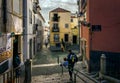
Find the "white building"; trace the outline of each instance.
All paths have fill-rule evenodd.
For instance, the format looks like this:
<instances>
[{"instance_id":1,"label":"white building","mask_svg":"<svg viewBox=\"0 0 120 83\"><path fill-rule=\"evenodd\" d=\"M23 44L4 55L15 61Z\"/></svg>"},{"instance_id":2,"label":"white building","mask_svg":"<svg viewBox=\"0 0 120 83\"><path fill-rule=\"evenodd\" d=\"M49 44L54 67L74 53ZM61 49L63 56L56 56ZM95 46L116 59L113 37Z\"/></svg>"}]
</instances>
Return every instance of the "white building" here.
<instances>
[{"instance_id":1,"label":"white building","mask_svg":"<svg viewBox=\"0 0 120 83\"><path fill-rule=\"evenodd\" d=\"M28 59L32 59L33 57L36 53L36 43L35 45L36 41L36 35L38 24L37 25L35 21L36 17L36 13L37 15L38 13L39 6L38 8L39 1L37 0L24 0L23 7L24 7L23 14L23 19L24 17L23 24L24 29L23 32L23 37L24 43L23 44L24 48L23 52L24 54L25 60Z\"/></svg>"},{"instance_id":2,"label":"white building","mask_svg":"<svg viewBox=\"0 0 120 83\"><path fill-rule=\"evenodd\" d=\"M0 78L0 83L6 82L7 83L8 79L10 79L9 75L10 76L14 76L13 75L11 72L13 71L13 57L17 55L15 54L19 54L17 53L20 52L22 53L23 48L22 45L23 42L22 41L23 37L22 36L23 29L22 24L23 15L22 14L22 0L0 0L0 75L1 73ZM23 55L21 55L21 58L23 58ZM7 72L7 73L5 76L5 72Z\"/></svg>"},{"instance_id":3,"label":"white building","mask_svg":"<svg viewBox=\"0 0 120 83\"><path fill-rule=\"evenodd\" d=\"M50 32L50 28L46 26L44 28L44 38L43 42L45 42L45 40L48 40L49 43Z\"/></svg>"},{"instance_id":4,"label":"white building","mask_svg":"<svg viewBox=\"0 0 120 83\"><path fill-rule=\"evenodd\" d=\"M37 37L36 36L37 44L36 42L37 48L37 52L41 50L43 43L43 33L44 35L43 29L45 25L44 26L45 22L45 21L41 13L39 11L36 17L36 23L38 24Z\"/></svg>"}]
</instances>

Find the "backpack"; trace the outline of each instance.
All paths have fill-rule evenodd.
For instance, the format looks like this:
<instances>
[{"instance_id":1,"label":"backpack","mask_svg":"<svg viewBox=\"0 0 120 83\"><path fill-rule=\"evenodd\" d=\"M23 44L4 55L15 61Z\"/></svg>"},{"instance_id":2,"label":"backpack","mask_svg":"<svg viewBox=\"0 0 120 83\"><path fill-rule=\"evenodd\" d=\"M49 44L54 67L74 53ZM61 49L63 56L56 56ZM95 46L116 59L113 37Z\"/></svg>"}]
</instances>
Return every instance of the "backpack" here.
<instances>
[{"instance_id":1,"label":"backpack","mask_svg":"<svg viewBox=\"0 0 120 83\"><path fill-rule=\"evenodd\" d=\"M78 57L74 54L71 54L70 56L70 60L72 63L76 63L78 61Z\"/></svg>"}]
</instances>

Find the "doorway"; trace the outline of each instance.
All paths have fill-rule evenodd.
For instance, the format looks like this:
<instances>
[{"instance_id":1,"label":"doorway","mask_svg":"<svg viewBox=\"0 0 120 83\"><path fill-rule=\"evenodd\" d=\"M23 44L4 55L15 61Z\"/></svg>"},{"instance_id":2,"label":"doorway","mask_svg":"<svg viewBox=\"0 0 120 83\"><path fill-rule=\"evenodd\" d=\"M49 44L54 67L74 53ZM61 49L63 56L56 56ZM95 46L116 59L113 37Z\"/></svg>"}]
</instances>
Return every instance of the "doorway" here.
<instances>
[{"instance_id":1,"label":"doorway","mask_svg":"<svg viewBox=\"0 0 120 83\"><path fill-rule=\"evenodd\" d=\"M15 35L15 39L13 41L13 57L18 54L18 35Z\"/></svg>"},{"instance_id":2,"label":"doorway","mask_svg":"<svg viewBox=\"0 0 120 83\"><path fill-rule=\"evenodd\" d=\"M69 38L69 35L67 34L65 34L64 37L65 42L68 42Z\"/></svg>"},{"instance_id":3,"label":"doorway","mask_svg":"<svg viewBox=\"0 0 120 83\"><path fill-rule=\"evenodd\" d=\"M73 35L73 44L77 44L77 36L75 35Z\"/></svg>"},{"instance_id":4,"label":"doorway","mask_svg":"<svg viewBox=\"0 0 120 83\"><path fill-rule=\"evenodd\" d=\"M29 42L29 52L30 58L31 60L33 58L32 53L33 53L32 50L33 52L32 47L32 39L30 39Z\"/></svg>"}]
</instances>

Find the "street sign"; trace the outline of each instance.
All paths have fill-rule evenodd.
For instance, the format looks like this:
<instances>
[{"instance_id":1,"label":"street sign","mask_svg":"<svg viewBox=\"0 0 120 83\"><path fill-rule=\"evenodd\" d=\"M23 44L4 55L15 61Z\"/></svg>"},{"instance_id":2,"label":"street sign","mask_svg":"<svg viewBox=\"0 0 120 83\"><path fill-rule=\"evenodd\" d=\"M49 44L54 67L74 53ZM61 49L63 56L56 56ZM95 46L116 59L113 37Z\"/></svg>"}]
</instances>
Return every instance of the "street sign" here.
<instances>
[{"instance_id":1,"label":"street sign","mask_svg":"<svg viewBox=\"0 0 120 83\"><path fill-rule=\"evenodd\" d=\"M101 25L92 25L91 29L92 27L92 31L101 31L102 29L101 30Z\"/></svg>"}]
</instances>

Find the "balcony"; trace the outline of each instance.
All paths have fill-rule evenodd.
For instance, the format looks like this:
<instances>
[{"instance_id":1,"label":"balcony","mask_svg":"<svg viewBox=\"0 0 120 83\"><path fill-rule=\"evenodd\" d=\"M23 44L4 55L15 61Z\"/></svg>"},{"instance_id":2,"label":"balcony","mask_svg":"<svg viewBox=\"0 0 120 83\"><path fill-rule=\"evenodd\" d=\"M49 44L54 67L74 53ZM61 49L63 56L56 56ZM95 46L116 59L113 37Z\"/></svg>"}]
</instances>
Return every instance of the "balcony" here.
<instances>
[{"instance_id":1,"label":"balcony","mask_svg":"<svg viewBox=\"0 0 120 83\"><path fill-rule=\"evenodd\" d=\"M33 11L36 15L37 11L37 3L33 2Z\"/></svg>"},{"instance_id":2,"label":"balcony","mask_svg":"<svg viewBox=\"0 0 120 83\"><path fill-rule=\"evenodd\" d=\"M59 27L53 27L52 30L52 32L59 32Z\"/></svg>"},{"instance_id":3,"label":"balcony","mask_svg":"<svg viewBox=\"0 0 120 83\"><path fill-rule=\"evenodd\" d=\"M52 21L57 22L59 22L60 17L58 17L54 16L52 19Z\"/></svg>"},{"instance_id":4,"label":"balcony","mask_svg":"<svg viewBox=\"0 0 120 83\"><path fill-rule=\"evenodd\" d=\"M38 24L33 24L33 34L36 34L36 32L38 29Z\"/></svg>"}]
</instances>

